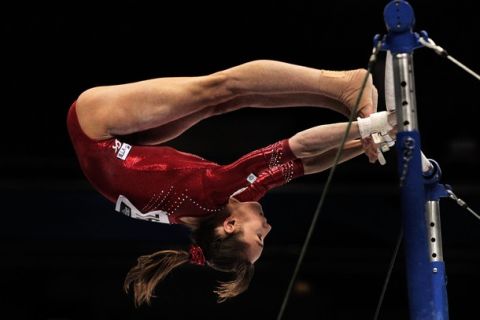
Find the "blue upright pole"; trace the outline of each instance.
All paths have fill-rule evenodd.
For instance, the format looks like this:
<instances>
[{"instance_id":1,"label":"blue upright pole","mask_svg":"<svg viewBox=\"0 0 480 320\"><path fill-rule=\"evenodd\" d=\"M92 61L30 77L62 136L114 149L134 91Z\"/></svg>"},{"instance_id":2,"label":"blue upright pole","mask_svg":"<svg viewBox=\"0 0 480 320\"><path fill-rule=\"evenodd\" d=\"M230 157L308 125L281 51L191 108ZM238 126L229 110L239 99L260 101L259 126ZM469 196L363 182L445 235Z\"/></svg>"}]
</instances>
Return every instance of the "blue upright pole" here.
<instances>
[{"instance_id":1,"label":"blue upright pole","mask_svg":"<svg viewBox=\"0 0 480 320\"><path fill-rule=\"evenodd\" d=\"M403 220L407 278L407 285L409 301L410 316L411 320L443 320L448 318L446 294L438 294L438 288L445 288L443 276L435 277L440 270L442 276L444 269L443 261L432 261L430 243L432 230L429 226L427 204L427 191L422 170L420 134L418 129L417 118L413 61L413 51L422 46L418 41L419 37L413 30L415 19L413 10L409 3L403 0L395 0L387 4L384 11L384 17L388 33L382 40L382 49L390 51L392 58L393 80L398 129L396 144L397 145Z\"/></svg>"},{"instance_id":2,"label":"blue upright pole","mask_svg":"<svg viewBox=\"0 0 480 320\"><path fill-rule=\"evenodd\" d=\"M436 161L428 160L432 166L432 172L429 176L424 174L424 179L426 191L426 217L429 248L429 257L431 268L431 277L433 293L433 303L435 315L434 319L448 319L448 302L446 286L446 276L445 265L443 257L440 211L440 198L445 197L450 197L444 185L440 184L441 172L440 167Z\"/></svg>"}]
</instances>

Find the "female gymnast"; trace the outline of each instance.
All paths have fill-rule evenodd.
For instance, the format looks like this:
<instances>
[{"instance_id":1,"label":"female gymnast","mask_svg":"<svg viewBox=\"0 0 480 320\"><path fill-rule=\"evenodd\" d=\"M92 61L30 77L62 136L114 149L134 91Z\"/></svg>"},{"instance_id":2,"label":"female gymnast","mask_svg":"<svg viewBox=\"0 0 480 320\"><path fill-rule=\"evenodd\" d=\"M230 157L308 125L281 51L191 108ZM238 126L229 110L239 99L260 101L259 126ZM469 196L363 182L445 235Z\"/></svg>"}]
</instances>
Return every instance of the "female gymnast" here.
<instances>
[{"instance_id":1,"label":"female gymnast","mask_svg":"<svg viewBox=\"0 0 480 320\"><path fill-rule=\"evenodd\" d=\"M348 116L353 107L367 70L332 71L322 70L272 60L256 60L205 76L161 78L119 85L95 87L83 92L69 109L67 120L68 130L81 167L89 182L103 195L116 204L116 210L135 218L172 224L183 224L191 230L192 244L187 251L164 250L138 259L137 265L130 270L125 280L126 291L132 285L136 304L149 303L156 285L174 268L188 262L200 265L207 265L219 271L232 273L232 280L221 283L215 291L220 302L239 294L247 289L254 271L253 264L261 255L265 239L271 229L258 201L268 190L282 185L297 177L323 171L331 166L348 123L327 124L311 128L248 154L228 165L220 165L192 154L181 152L164 144L203 119L246 107L269 108L308 106L327 108ZM370 76L358 109L359 120L353 123L341 159L341 163L365 152L371 162L376 162L376 147L369 137L372 132L392 130L392 119L384 112L376 113L377 93Z\"/></svg>"}]
</instances>

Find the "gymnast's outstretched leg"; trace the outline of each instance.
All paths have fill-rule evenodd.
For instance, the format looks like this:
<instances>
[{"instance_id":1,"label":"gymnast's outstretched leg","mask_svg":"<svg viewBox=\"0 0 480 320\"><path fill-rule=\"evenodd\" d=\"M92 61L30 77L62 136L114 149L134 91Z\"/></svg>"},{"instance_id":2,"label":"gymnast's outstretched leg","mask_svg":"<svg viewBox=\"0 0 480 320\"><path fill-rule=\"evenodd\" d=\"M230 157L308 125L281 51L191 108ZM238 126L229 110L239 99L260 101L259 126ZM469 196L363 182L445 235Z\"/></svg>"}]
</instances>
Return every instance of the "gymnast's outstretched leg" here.
<instances>
[{"instance_id":1,"label":"gymnast's outstretched leg","mask_svg":"<svg viewBox=\"0 0 480 320\"><path fill-rule=\"evenodd\" d=\"M192 77L161 78L120 85L99 87L92 88L81 94L77 102L77 113L81 127L90 138L98 140L105 139L118 135L125 135L161 127L167 130L169 124L180 129L170 129L169 136L157 136L158 140L166 141L179 134L193 124L207 117L245 107L257 107L261 108L303 106L316 106L329 108L344 114L349 113L352 108L362 80L365 70L346 71L325 71L276 61L260 60L247 63L206 76ZM359 115L367 115L376 110L376 91L370 79L360 104Z\"/></svg>"}]
</instances>

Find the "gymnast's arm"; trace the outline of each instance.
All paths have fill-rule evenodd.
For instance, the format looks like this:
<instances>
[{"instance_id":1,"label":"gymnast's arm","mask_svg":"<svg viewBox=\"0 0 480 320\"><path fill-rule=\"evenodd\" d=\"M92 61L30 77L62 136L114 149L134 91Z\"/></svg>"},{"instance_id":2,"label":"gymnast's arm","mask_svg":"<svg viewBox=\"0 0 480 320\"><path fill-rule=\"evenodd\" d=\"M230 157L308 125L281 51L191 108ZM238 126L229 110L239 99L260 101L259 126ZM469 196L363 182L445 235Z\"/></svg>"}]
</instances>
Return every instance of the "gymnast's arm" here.
<instances>
[{"instance_id":1,"label":"gymnast's arm","mask_svg":"<svg viewBox=\"0 0 480 320\"><path fill-rule=\"evenodd\" d=\"M328 169L333 165L336 155L338 151L338 148L335 148L316 156L308 157L301 159L303 166L305 176L306 175L318 173ZM351 159L359 155L364 153L362 141L358 139L359 140L352 140L345 143L342 153L340 157L339 163L342 163Z\"/></svg>"},{"instance_id":2,"label":"gymnast's arm","mask_svg":"<svg viewBox=\"0 0 480 320\"><path fill-rule=\"evenodd\" d=\"M324 167L324 162L331 158L332 162L349 123L344 122L317 126L300 132L291 137L288 141L292 152L296 158L301 159L308 166L319 167L313 171L317 172L322 171L331 166ZM361 141L356 139L361 138L358 122L354 121L351 125L344 148L344 153L342 161L348 160L362 153L359 149L363 148L371 163L374 163L377 159L377 146L372 142L371 138L366 138ZM312 164L319 162L323 164Z\"/></svg>"},{"instance_id":3,"label":"gymnast's arm","mask_svg":"<svg viewBox=\"0 0 480 320\"><path fill-rule=\"evenodd\" d=\"M288 161L262 171L248 187L235 194L235 198L240 201L257 201L265 195L265 193L274 188L285 184L294 179L303 175L318 173L331 167L334 161L347 125L347 123L340 123L314 127L301 132L288 139L288 144L293 157L297 159ZM359 135L358 123L353 123L346 143L343 148L339 161L341 163L353 158L365 152L364 147L367 151L367 155L372 163L377 160L376 147L371 140L364 139L363 141L357 138Z\"/></svg>"}]
</instances>

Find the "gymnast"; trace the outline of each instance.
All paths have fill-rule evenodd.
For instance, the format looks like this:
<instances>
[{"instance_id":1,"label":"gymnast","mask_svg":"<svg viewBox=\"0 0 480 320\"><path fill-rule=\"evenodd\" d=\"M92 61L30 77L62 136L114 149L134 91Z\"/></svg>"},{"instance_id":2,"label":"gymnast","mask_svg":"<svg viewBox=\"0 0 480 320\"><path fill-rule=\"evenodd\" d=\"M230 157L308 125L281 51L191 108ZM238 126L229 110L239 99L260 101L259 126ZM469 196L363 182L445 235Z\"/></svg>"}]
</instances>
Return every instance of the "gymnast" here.
<instances>
[{"instance_id":1,"label":"gymnast","mask_svg":"<svg viewBox=\"0 0 480 320\"><path fill-rule=\"evenodd\" d=\"M67 120L68 131L81 168L87 179L97 191L114 203L117 211L134 218L170 224L181 224L191 230L192 244L184 250L165 250L141 257L125 278L126 291L132 286L136 305L150 302L156 285L174 268L189 262L232 274L232 280L220 283L215 290L219 303L246 290L253 276L254 264L262 252L265 240L271 228L258 201L270 190L303 175L318 173L331 167L348 123L323 124L306 130L245 155L231 164L221 165L191 154L180 151L166 145L168 141L178 136L197 123L207 118L247 107L260 108L277 108L303 106L327 108L347 116L352 112L367 70L361 69L339 71L321 70L273 60L256 60L207 75L188 77L166 77L125 84L95 87L82 92L69 109ZM352 123L340 162L344 162L365 152L372 164L377 160L377 146L369 136L375 132L387 133L395 127L395 118L386 112L377 112L377 92L370 74L358 108L358 119Z\"/></svg>"}]
</instances>

